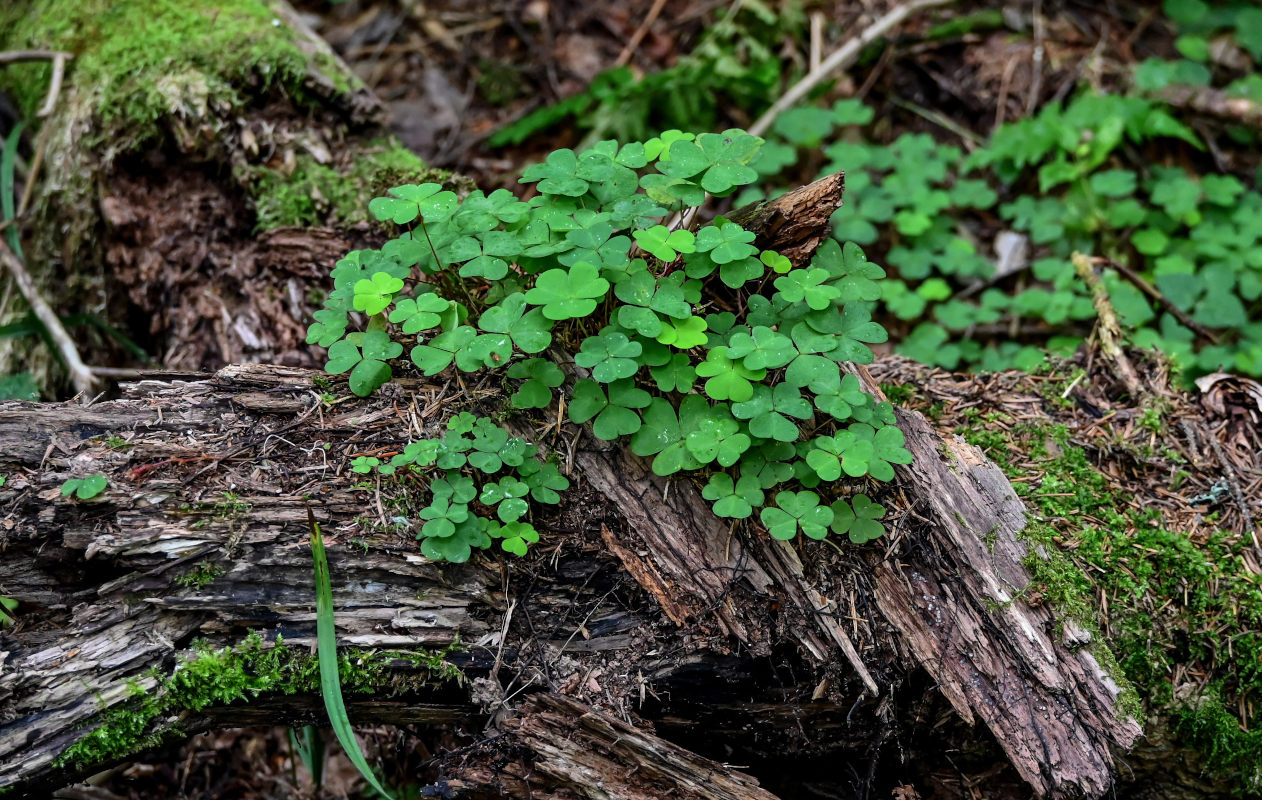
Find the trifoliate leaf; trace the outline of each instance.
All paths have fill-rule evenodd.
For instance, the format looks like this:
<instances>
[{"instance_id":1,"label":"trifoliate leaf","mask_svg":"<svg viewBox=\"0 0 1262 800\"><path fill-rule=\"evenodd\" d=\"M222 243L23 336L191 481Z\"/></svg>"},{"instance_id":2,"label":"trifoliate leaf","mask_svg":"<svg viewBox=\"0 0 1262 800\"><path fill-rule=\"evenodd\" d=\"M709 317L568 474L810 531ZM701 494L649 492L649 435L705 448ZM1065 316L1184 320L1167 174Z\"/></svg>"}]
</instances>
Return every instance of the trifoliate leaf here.
<instances>
[{"instance_id":1,"label":"trifoliate leaf","mask_svg":"<svg viewBox=\"0 0 1262 800\"><path fill-rule=\"evenodd\" d=\"M535 287L526 292L525 298L530 304L542 306L543 315L553 321L586 316L592 313L600 300L604 298L610 287L609 282L600 276L596 267L586 262L581 262L572 266L568 271L561 269L550 269L539 275Z\"/></svg>"},{"instance_id":2,"label":"trifoliate leaf","mask_svg":"<svg viewBox=\"0 0 1262 800\"><path fill-rule=\"evenodd\" d=\"M705 320L700 317L691 316L683 319L671 318L663 321L663 330L655 339L659 342L683 350L690 349L706 343L707 339L705 334L706 326Z\"/></svg>"},{"instance_id":3,"label":"trifoliate leaf","mask_svg":"<svg viewBox=\"0 0 1262 800\"><path fill-rule=\"evenodd\" d=\"M601 383L611 383L616 380L633 377L640 367L636 359L641 355L642 347L638 342L631 341L626 335L619 332L606 329L597 335L588 337L583 341L580 352L575 355L575 364L591 369L593 377Z\"/></svg>"},{"instance_id":4,"label":"trifoliate leaf","mask_svg":"<svg viewBox=\"0 0 1262 800\"><path fill-rule=\"evenodd\" d=\"M635 241L642 249L665 262L672 262L682 253L688 253L695 252L695 238L692 232L684 229L670 231L665 225L657 225L645 230L637 230L632 232Z\"/></svg>"},{"instance_id":5,"label":"trifoliate leaf","mask_svg":"<svg viewBox=\"0 0 1262 800\"><path fill-rule=\"evenodd\" d=\"M353 307L370 315L375 315L382 311L392 302L394 295L401 291L404 285L403 281L383 272L376 272L370 278L357 281L354 287Z\"/></svg>"}]
</instances>

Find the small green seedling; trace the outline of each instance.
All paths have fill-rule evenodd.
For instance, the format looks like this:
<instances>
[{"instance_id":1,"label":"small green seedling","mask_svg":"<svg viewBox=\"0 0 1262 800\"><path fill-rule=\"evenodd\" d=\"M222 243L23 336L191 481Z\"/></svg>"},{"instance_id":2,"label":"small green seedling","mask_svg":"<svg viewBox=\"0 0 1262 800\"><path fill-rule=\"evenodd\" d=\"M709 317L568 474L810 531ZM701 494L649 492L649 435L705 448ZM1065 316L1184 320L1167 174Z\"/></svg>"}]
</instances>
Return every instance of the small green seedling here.
<instances>
[{"instance_id":1,"label":"small green seedling","mask_svg":"<svg viewBox=\"0 0 1262 800\"><path fill-rule=\"evenodd\" d=\"M81 500L90 500L100 495L107 487L108 483L106 477L98 473L81 478L72 478L65 481L62 485L60 491L62 496L72 496Z\"/></svg>"}]
</instances>

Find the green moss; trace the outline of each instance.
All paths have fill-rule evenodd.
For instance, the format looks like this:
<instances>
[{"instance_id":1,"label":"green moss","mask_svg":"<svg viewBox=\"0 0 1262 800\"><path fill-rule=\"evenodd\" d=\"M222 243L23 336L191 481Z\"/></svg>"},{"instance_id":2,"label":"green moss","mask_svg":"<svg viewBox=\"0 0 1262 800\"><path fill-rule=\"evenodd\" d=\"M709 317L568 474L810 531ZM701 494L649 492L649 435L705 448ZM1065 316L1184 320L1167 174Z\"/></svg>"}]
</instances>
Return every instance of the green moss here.
<instances>
[{"instance_id":1,"label":"green moss","mask_svg":"<svg viewBox=\"0 0 1262 800\"><path fill-rule=\"evenodd\" d=\"M194 589L201 589L213 582L223 569L221 565L210 561L204 561L197 564L192 571L176 579L177 583L187 588Z\"/></svg>"},{"instance_id":2,"label":"green moss","mask_svg":"<svg viewBox=\"0 0 1262 800\"><path fill-rule=\"evenodd\" d=\"M253 633L235 648L213 649L203 642L194 644L193 656L180 662L168 677L150 671L147 682L133 681L128 684L131 700L103 715L101 724L63 752L56 764L84 769L126 756L158 744L166 734L176 732L178 714L250 699L265 693L295 694L319 692L319 670L317 658L311 653L290 648L279 638L269 647L260 634ZM379 651L347 649L339 652L339 671L345 693L392 696L463 678L462 674L445 659L459 644L455 643L440 653ZM387 679L387 670L401 661L414 665L418 674Z\"/></svg>"},{"instance_id":3,"label":"green moss","mask_svg":"<svg viewBox=\"0 0 1262 800\"><path fill-rule=\"evenodd\" d=\"M1204 756L1207 768L1220 775L1235 775L1239 777L1241 793L1253 796L1262 789L1262 730L1254 729L1247 731L1241 729L1238 718L1226 710L1219 683L1211 683L1196 699L1177 706L1172 715L1174 731Z\"/></svg>"},{"instance_id":4,"label":"green moss","mask_svg":"<svg viewBox=\"0 0 1262 800\"><path fill-rule=\"evenodd\" d=\"M1250 543L1217 530L1204 542L1193 542L1185 532L1168 529L1158 509L1135 509L1094 464L1086 449L1072 445L1065 425L1016 426L1009 435L965 426L962 434L997 459L1011 478L1026 472L1008 462L1009 453L1022 452L1035 460L1043 478L1038 484L1020 483L1014 485L1038 517L1021 534L1032 546L1024 563L1033 580L1026 594L1036 592L1094 633L1093 655L1124 686L1118 710L1142 719L1147 712L1169 716L1182 740L1203 755L1207 769L1220 777L1239 776L1238 791L1245 796L1262 790L1262 715L1253 711L1262 696L1262 580L1250 571L1242 555ZM1212 678L1191 700L1171 680L1176 663ZM1104 647L1096 612L1099 592L1107 598L1109 647Z\"/></svg>"},{"instance_id":5,"label":"green moss","mask_svg":"<svg viewBox=\"0 0 1262 800\"><path fill-rule=\"evenodd\" d=\"M282 226L347 225L369 220L368 202L390 187L405 184L447 180L449 173L428 168L414 153L399 145L382 140L369 145L366 153L342 170L317 163L310 155L299 155L291 172L263 167L250 170L248 180L256 213L257 229L266 230Z\"/></svg>"},{"instance_id":6,"label":"green moss","mask_svg":"<svg viewBox=\"0 0 1262 800\"><path fill-rule=\"evenodd\" d=\"M43 48L66 50L75 55L70 67L73 84L94 93L93 103L105 128L139 142L158 132L156 122L167 117L186 119L207 115L226 116L275 85L300 98L309 60L289 27L281 24L265 3L256 0L28 0L10 4L0 14L0 49ZM49 64L18 64L0 72L0 79L28 118L32 118L49 84Z\"/></svg>"},{"instance_id":7,"label":"green moss","mask_svg":"<svg viewBox=\"0 0 1262 800\"><path fill-rule=\"evenodd\" d=\"M890 402L896 405L905 405L916 395L916 391L913 386L902 384L882 383L880 388Z\"/></svg>"}]
</instances>

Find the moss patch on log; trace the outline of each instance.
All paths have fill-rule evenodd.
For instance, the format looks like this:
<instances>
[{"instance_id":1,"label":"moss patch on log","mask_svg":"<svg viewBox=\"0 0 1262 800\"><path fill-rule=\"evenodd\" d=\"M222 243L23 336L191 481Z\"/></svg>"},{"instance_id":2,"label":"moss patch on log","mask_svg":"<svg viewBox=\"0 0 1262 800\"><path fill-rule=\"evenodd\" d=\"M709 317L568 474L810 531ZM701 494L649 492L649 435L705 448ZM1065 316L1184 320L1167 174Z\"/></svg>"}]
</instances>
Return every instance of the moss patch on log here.
<instances>
[{"instance_id":1,"label":"moss patch on log","mask_svg":"<svg viewBox=\"0 0 1262 800\"><path fill-rule=\"evenodd\" d=\"M178 715L258 697L265 693L294 694L319 692L319 668L316 656L287 646L279 637L270 646L259 633L253 633L237 646L215 649L203 642L195 643L191 656L179 663L167 677L152 669L146 681L129 683L130 702L103 715L102 723L61 753L56 765L85 769L119 759L159 744L165 736L178 730ZM339 671L345 693L389 697L463 680L463 674L445 659L459 645L454 643L440 653L345 649L339 652ZM407 664L416 672L387 675L387 669Z\"/></svg>"},{"instance_id":2,"label":"moss patch on log","mask_svg":"<svg viewBox=\"0 0 1262 800\"><path fill-rule=\"evenodd\" d=\"M1026 565L1034 579L1026 594L1035 592L1093 631L1098 642L1108 641L1111 651L1098 653L1102 664L1116 656L1116 665L1134 689L1124 692L1123 703L1142 719L1142 710L1168 717L1180 738L1204 758L1205 767L1216 776L1233 781L1240 796L1255 796L1262 788L1262 714L1254 710L1262 697L1262 579L1250 571L1243 557L1250 541L1217 528L1214 513L1203 517L1209 532L1194 539L1191 531L1173 530L1158 508L1143 507L1095 462L1099 457L1075 441L1067 425L1050 423L1001 426L996 419L970 408L957 432L1000 465L1037 517L1024 533L1034 547ZM1135 452L1138 459L1152 458L1156 453ZM1130 442L1118 441L1118 449L1135 448Z\"/></svg>"},{"instance_id":3,"label":"moss patch on log","mask_svg":"<svg viewBox=\"0 0 1262 800\"><path fill-rule=\"evenodd\" d=\"M257 229L261 231L286 226L347 226L372 220L367 210L369 201L391 187L407 183L442 182L450 179L450 173L429 168L411 151L392 141L381 139L367 144L352 161L342 166L321 164L312 155L298 155L290 168L265 166L250 168L246 177L256 211Z\"/></svg>"},{"instance_id":4,"label":"moss patch on log","mask_svg":"<svg viewBox=\"0 0 1262 800\"><path fill-rule=\"evenodd\" d=\"M67 51L76 56L69 66L75 85L92 88L101 134L122 135L136 144L157 133L159 121L167 117L196 118L240 108L275 84L301 102L310 58L297 43L293 32L260 0L27 0L0 11L0 48L44 48ZM51 66L45 62L13 65L2 79L26 116L32 119L49 85Z\"/></svg>"}]
</instances>

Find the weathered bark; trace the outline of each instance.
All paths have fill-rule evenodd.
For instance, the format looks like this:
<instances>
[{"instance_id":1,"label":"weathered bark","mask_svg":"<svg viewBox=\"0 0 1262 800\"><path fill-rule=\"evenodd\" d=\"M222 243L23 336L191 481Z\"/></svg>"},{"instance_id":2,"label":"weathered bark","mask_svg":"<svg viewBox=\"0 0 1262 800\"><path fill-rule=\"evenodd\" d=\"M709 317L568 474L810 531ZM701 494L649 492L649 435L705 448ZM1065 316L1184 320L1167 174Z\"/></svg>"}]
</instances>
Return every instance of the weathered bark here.
<instances>
[{"instance_id":1,"label":"weathered bark","mask_svg":"<svg viewBox=\"0 0 1262 800\"><path fill-rule=\"evenodd\" d=\"M319 514L330 533L390 522L383 503L328 482L354 452L389 452L417 434L442 402L438 386L404 383L346 413L326 408L303 370L240 367L221 371L211 382L135 384L124 399L95 407L19 408L0 416L0 444L28 469L56 450L67 465L90 459L114 481L109 505L56 502L55 474L12 483L26 546L10 549L16 598L58 613L80 604L64 631L11 651L3 690L7 724L0 729L1 778L52 781L54 757L107 707L127 701L126 679L145 681L144 669L169 662L180 645L198 634L220 644L238 641L249 626L266 626L298 645L310 643L310 599L300 495L316 492ZM1001 473L970 447L945 441L917 413L899 415L916 463L898 474L902 517L884 554L826 565L762 534L740 536L708 512L691 483L654 477L643 462L621 450L575 449L572 467L618 514L600 525L603 542L696 651L768 653L781 642L794 642L812 670L824 676L812 695L855 710L866 696L877 713L911 668L927 670L964 720L979 719L991 730L1020 775L1043 797L1098 796L1112 784L1111 747L1128 748L1139 728L1115 712L1118 688L1083 645L1084 631L1058 641L1052 610L1024 602L1023 508ZM382 551L353 557L334 546L341 642L358 647L434 648L460 639L495 643L465 664L467 674L486 677L478 696L499 713L508 705L498 670L506 650L539 647L534 622L527 641L509 635L514 601L499 596L500 574L481 566L437 566L417 556L410 534L386 530L372 536ZM542 635L560 642L533 679L626 710L649 683L668 683L686 664L661 658L664 632L637 640L640 619L605 620L611 639L571 647L566 616ZM840 180L832 177L751 212L769 243L780 234L797 262L808 257L840 196ZM503 722L556 781L574 781L559 752L539 747L560 722L534 706L516 723ZM231 567L204 590L178 588L171 570L214 554L225 554ZM566 651L609 656L622 674L594 681L595 664L573 669L564 682L551 672ZM632 768L658 745L608 751L608 763ZM130 430L132 449L124 454L82 440ZM207 502L207 476L235 494L229 504ZM37 709L59 709L34 738L25 732ZM51 578L72 564L81 578L72 591ZM666 759L680 769L710 769L677 753ZM110 562L109 576L91 576L91 560ZM861 367L857 373L871 393L881 391ZM696 781L674 776L685 795ZM686 669L717 669L703 658ZM325 452L325 442L339 442L345 452ZM143 597L137 606L119 603L122 597Z\"/></svg>"},{"instance_id":2,"label":"weathered bark","mask_svg":"<svg viewBox=\"0 0 1262 800\"><path fill-rule=\"evenodd\" d=\"M687 800L775 800L775 796L760 788L755 780L711 760L703 758L605 713L558 694L537 694L525 703L516 715L501 726L515 746L530 754L530 760L509 760L495 767L473 761L463 770L462 779L476 786L498 786L512 796L564 800L571 798L620 798L626 800L655 800L666 797Z\"/></svg>"},{"instance_id":3,"label":"weathered bark","mask_svg":"<svg viewBox=\"0 0 1262 800\"><path fill-rule=\"evenodd\" d=\"M548 653L553 679L591 673L590 663L616 654L662 690L678 669L720 674L706 659L645 655L649 644L679 650L671 635L647 636L648 620L595 605L585 618L540 614L529 629L507 627L512 616L496 564L442 565L420 558L410 532L363 532L379 514L371 490L347 488L348 477L336 475L345 453L327 454L321 443L335 440L352 449L405 442L439 387L418 384L344 411L322 407L306 371L273 367L233 367L208 380L135 383L123 399L87 407L8 404L0 412L0 459L10 477L0 496L9 513L0 560L6 594L22 601L23 627L2 638L0 689L0 786L21 786L26 792L56 786L94 765L54 765L58 756L141 690L151 691L192 638L204 639L211 647L231 646L255 629L299 647L313 645L312 581L302 494L308 493L328 536L340 644L405 653L441 649L459 638L472 648L453 657L469 676L499 680L494 665L519 663L519 653L536 648ZM441 686L431 695L412 693L399 701L351 702L351 713L358 721L477 722L481 710ZM273 698L264 703L186 713L177 722L185 735L223 723L312 720L322 712L312 698ZM687 768L716 781L728 772L643 733L634 748L609 740L608 769L628 773L648 753L664 759L665 780L688 781ZM111 480L103 498L81 504L58 497L62 466L41 470L41 463L83 467L87 461ZM586 600L583 590L556 584L534 588L532 605L567 610ZM543 750L535 728L521 722L521 751L559 765L565 750ZM182 585L178 579L206 560L224 567L206 586ZM421 670L400 657L382 680L413 680ZM578 727L610 732L621 726L594 710ZM580 557L567 566L591 577L600 567ZM557 700L548 707L582 715L580 702ZM120 435L128 444L112 451L100 439ZM162 718L147 732L160 734L177 720ZM734 786L753 787L749 779L729 774ZM740 796L694 790L695 798Z\"/></svg>"},{"instance_id":4,"label":"weathered bark","mask_svg":"<svg viewBox=\"0 0 1262 800\"><path fill-rule=\"evenodd\" d=\"M318 487L316 510L335 540L331 547L340 638L346 645L395 649L440 648L457 636L474 643L499 631L506 610L497 569L431 564L417 556L409 533L377 532L366 552L349 549L339 533L365 526L359 515L379 516L369 493L318 479L346 461L346 453L326 453L319 444L336 440L356 451L401 444L415 427L438 387L415 385L347 411L321 408L305 371L245 366L226 370L210 381L136 384L124 399L90 407L11 405L0 415L0 448L14 473L1 495L13 511L2 564L7 592L65 628L21 631L5 649L0 746L5 781L66 778L49 763L107 709L127 701L129 677L146 686L148 667L168 669L178 649L196 635L222 646L239 641L250 628L264 628L299 646L311 643L311 583L300 495ZM956 448L961 463L936 469L941 439L911 417L902 423L926 476L903 475L903 481L935 481L945 511L918 509L941 524L908 526L885 558L876 558L869 587L887 623L871 620L874 631L846 631L827 605L843 608L849 588L839 579L830 587L788 547L762 536L743 541L701 510L690 484L675 481L663 506L664 485L621 451L576 450L576 472L628 513L618 536L604 536L638 581L696 636L711 628L711 649L728 649L739 641L761 650L787 635L811 658L847 681L840 640L861 634L885 639L872 670L891 679L902 668L891 645L931 672L962 715L975 714L997 731L1017 768L1047 795L1095 792L1088 780L1108 780L1102 742L1081 733L1092 719L1121 739L1133 726L1112 722L1110 683L1084 649L1072 653L1049 637L1051 612L1002 601L1024 586L1010 536L1019 512L992 500L1004 486L969 448ZM685 665L655 656L634 635L645 619L604 619L609 641L596 634L573 653L621 654L628 676L633 668L659 687ZM56 497L61 470L34 471L51 451L49 462L103 470L112 480L106 500L78 504ZM226 570L203 589L181 587L174 579L201 561L225 557ZM494 653L475 649L463 663L470 675L489 675ZM995 518L995 554L988 553L974 532ZM130 450L112 452L99 438L112 434L128 439ZM564 644L577 620L539 636ZM1029 737L1043 735L1049 750L1029 753ZM233 487L238 499L225 502L212 488ZM508 637L509 654L532 645ZM1061 743L1082 744L1074 762ZM625 703L635 691L619 684L616 693ZM968 524L940 522L957 510Z\"/></svg>"}]
</instances>

